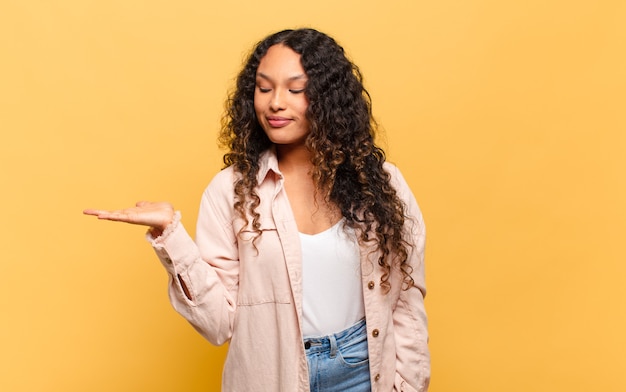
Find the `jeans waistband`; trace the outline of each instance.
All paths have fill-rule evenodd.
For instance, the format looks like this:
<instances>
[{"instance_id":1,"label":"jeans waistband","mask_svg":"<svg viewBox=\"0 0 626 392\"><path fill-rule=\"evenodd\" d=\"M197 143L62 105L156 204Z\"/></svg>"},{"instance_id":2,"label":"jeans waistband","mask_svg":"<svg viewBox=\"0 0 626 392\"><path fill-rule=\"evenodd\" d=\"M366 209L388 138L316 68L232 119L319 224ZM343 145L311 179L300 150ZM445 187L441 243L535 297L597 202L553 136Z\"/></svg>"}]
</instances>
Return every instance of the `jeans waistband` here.
<instances>
[{"instance_id":1,"label":"jeans waistband","mask_svg":"<svg viewBox=\"0 0 626 392\"><path fill-rule=\"evenodd\" d=\"M307 353L329 351L333 351L337 348L350 343L356 338L360 336L366 336L366 322L364 318L350 327L334 334L318 337L304 337L304 345Z\"/></svg>"}]
</instances>

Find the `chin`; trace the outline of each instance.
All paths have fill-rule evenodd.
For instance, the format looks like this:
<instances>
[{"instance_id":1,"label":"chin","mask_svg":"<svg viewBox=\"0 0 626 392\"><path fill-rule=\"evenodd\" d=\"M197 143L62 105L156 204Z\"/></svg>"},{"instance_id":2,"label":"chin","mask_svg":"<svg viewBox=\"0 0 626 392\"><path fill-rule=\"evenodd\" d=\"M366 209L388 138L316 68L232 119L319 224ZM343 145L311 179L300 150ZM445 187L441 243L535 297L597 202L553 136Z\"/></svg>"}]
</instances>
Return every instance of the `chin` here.
<instances>
[{"instance_id":1,"label":"chin","mask_svg":"<svg viewBox=\"0 0 626 392\"><path fill-rule=\"evenodd\" d=\"M299 137L295 137L291 134L286 135L281 132L269 132L265 132L271 142L276 145L304 145L307 136L306 134Z\"/></svg>"}]
</instances>

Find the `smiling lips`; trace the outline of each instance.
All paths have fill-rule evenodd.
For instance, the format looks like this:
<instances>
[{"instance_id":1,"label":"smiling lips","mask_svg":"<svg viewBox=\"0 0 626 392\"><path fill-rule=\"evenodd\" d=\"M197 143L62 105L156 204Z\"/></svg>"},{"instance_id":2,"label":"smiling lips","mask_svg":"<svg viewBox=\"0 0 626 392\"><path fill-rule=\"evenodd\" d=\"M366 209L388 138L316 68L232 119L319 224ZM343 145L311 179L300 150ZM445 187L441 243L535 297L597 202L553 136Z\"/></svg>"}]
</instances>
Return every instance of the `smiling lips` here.
<instances>
[{"instance_id":1,"label":"smiling lips","mask_svg":"<svg viewBox=\"0 0 626 392\"><path fill-rule=\"evenodd\" d=\"M270 126L274 128L279 128L283 127L287 125L291 122L291 119L277 116L270 116L266 118Z\"/></svg>"}]
</instances>

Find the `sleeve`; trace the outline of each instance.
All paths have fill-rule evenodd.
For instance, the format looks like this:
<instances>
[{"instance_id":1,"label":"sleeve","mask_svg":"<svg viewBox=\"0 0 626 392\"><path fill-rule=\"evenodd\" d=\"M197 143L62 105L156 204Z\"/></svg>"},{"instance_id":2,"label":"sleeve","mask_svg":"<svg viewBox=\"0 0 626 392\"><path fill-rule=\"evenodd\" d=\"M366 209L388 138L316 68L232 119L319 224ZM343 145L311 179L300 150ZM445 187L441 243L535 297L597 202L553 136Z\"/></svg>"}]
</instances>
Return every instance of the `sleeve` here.
<instances>
[{"instance_id":1,"label":"sleeve","mask_svg":"<svg viewBox=\"0 0 626 392\"><path fill-rule=\"evenodd\" d=\"M148 237L158 257L169 275L169 299L176 311L181 315L203 336L214 345L220 345L230 340L236 304L236 298L238 286L239 266L236 238L232 229L232 221L227 218L231 207L219 186L214 186L215 179L203 194L199 211L195 243L177 218L159 238Z\"/></svg>"},{"instance_id":2,"label":"sleeve","mask_svg":"<svg viewBox=\"0 0 626 392\"><path fill-rule=\"evenodd\" d=\"M427 317L425 312L424 299L426 293L424 261L425 239L425 227L422 215L414 196L399 170L394 167L391 171L394 185L401 200L405 203L406 213L406 231L413 245L409 252L407 263L411 266L414 284L406 290L400 290L399 297L393 313L393 319L396 348L396 373L394 387L394 391L412 392L416 391L423 392L428 390L430 378L430 355L428 345Z\"/></svg>"}]
</instances>

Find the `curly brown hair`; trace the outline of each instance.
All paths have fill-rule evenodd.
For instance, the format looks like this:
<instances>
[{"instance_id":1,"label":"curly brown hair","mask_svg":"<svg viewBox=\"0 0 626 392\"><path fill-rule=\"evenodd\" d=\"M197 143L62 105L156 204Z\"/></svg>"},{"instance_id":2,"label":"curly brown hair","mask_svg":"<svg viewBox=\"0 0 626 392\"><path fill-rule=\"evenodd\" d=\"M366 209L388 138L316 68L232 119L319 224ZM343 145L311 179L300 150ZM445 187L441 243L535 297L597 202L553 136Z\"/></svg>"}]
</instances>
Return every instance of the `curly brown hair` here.
<instances>
[{"instance_id":1,"label":"curly brown hair","mask_svg":"<svg viewBox=\"0 0 626 392\"><path fill-rule=\"evenodd\" d=\"M306 115L310 126L310 132L306 140L306 146L312 153L313 172L312 178L325 201L338 207L348 227L357 229L361 243L374 241L381 255L377 262L384 270L380 284L387 292L390 288L389 277L393 263L399 267L403 275L403 288L407 289L414 284L411 267L406 263L411 243L404 238L405 208L390 182L390 175L384 170L385 154L374 142L377 125L372 115L370 96L364 87L361 72L346 56L342 47L332 38L315 29L283 30L267 37L256 45L238 76L235 89L228 99L219 140L228 151L223 158L225 166L232 166L240 175L234 186L236 200L233 207L257 235L261 235L258 208L260 200L255 191L260 157L272 144L258 122L254 107L254 97L257 69L261 60L271 46L279 44L285 45L301 55L301 64L308 78L305 90L309 103Z\"/></svg>"}]
</instances>

